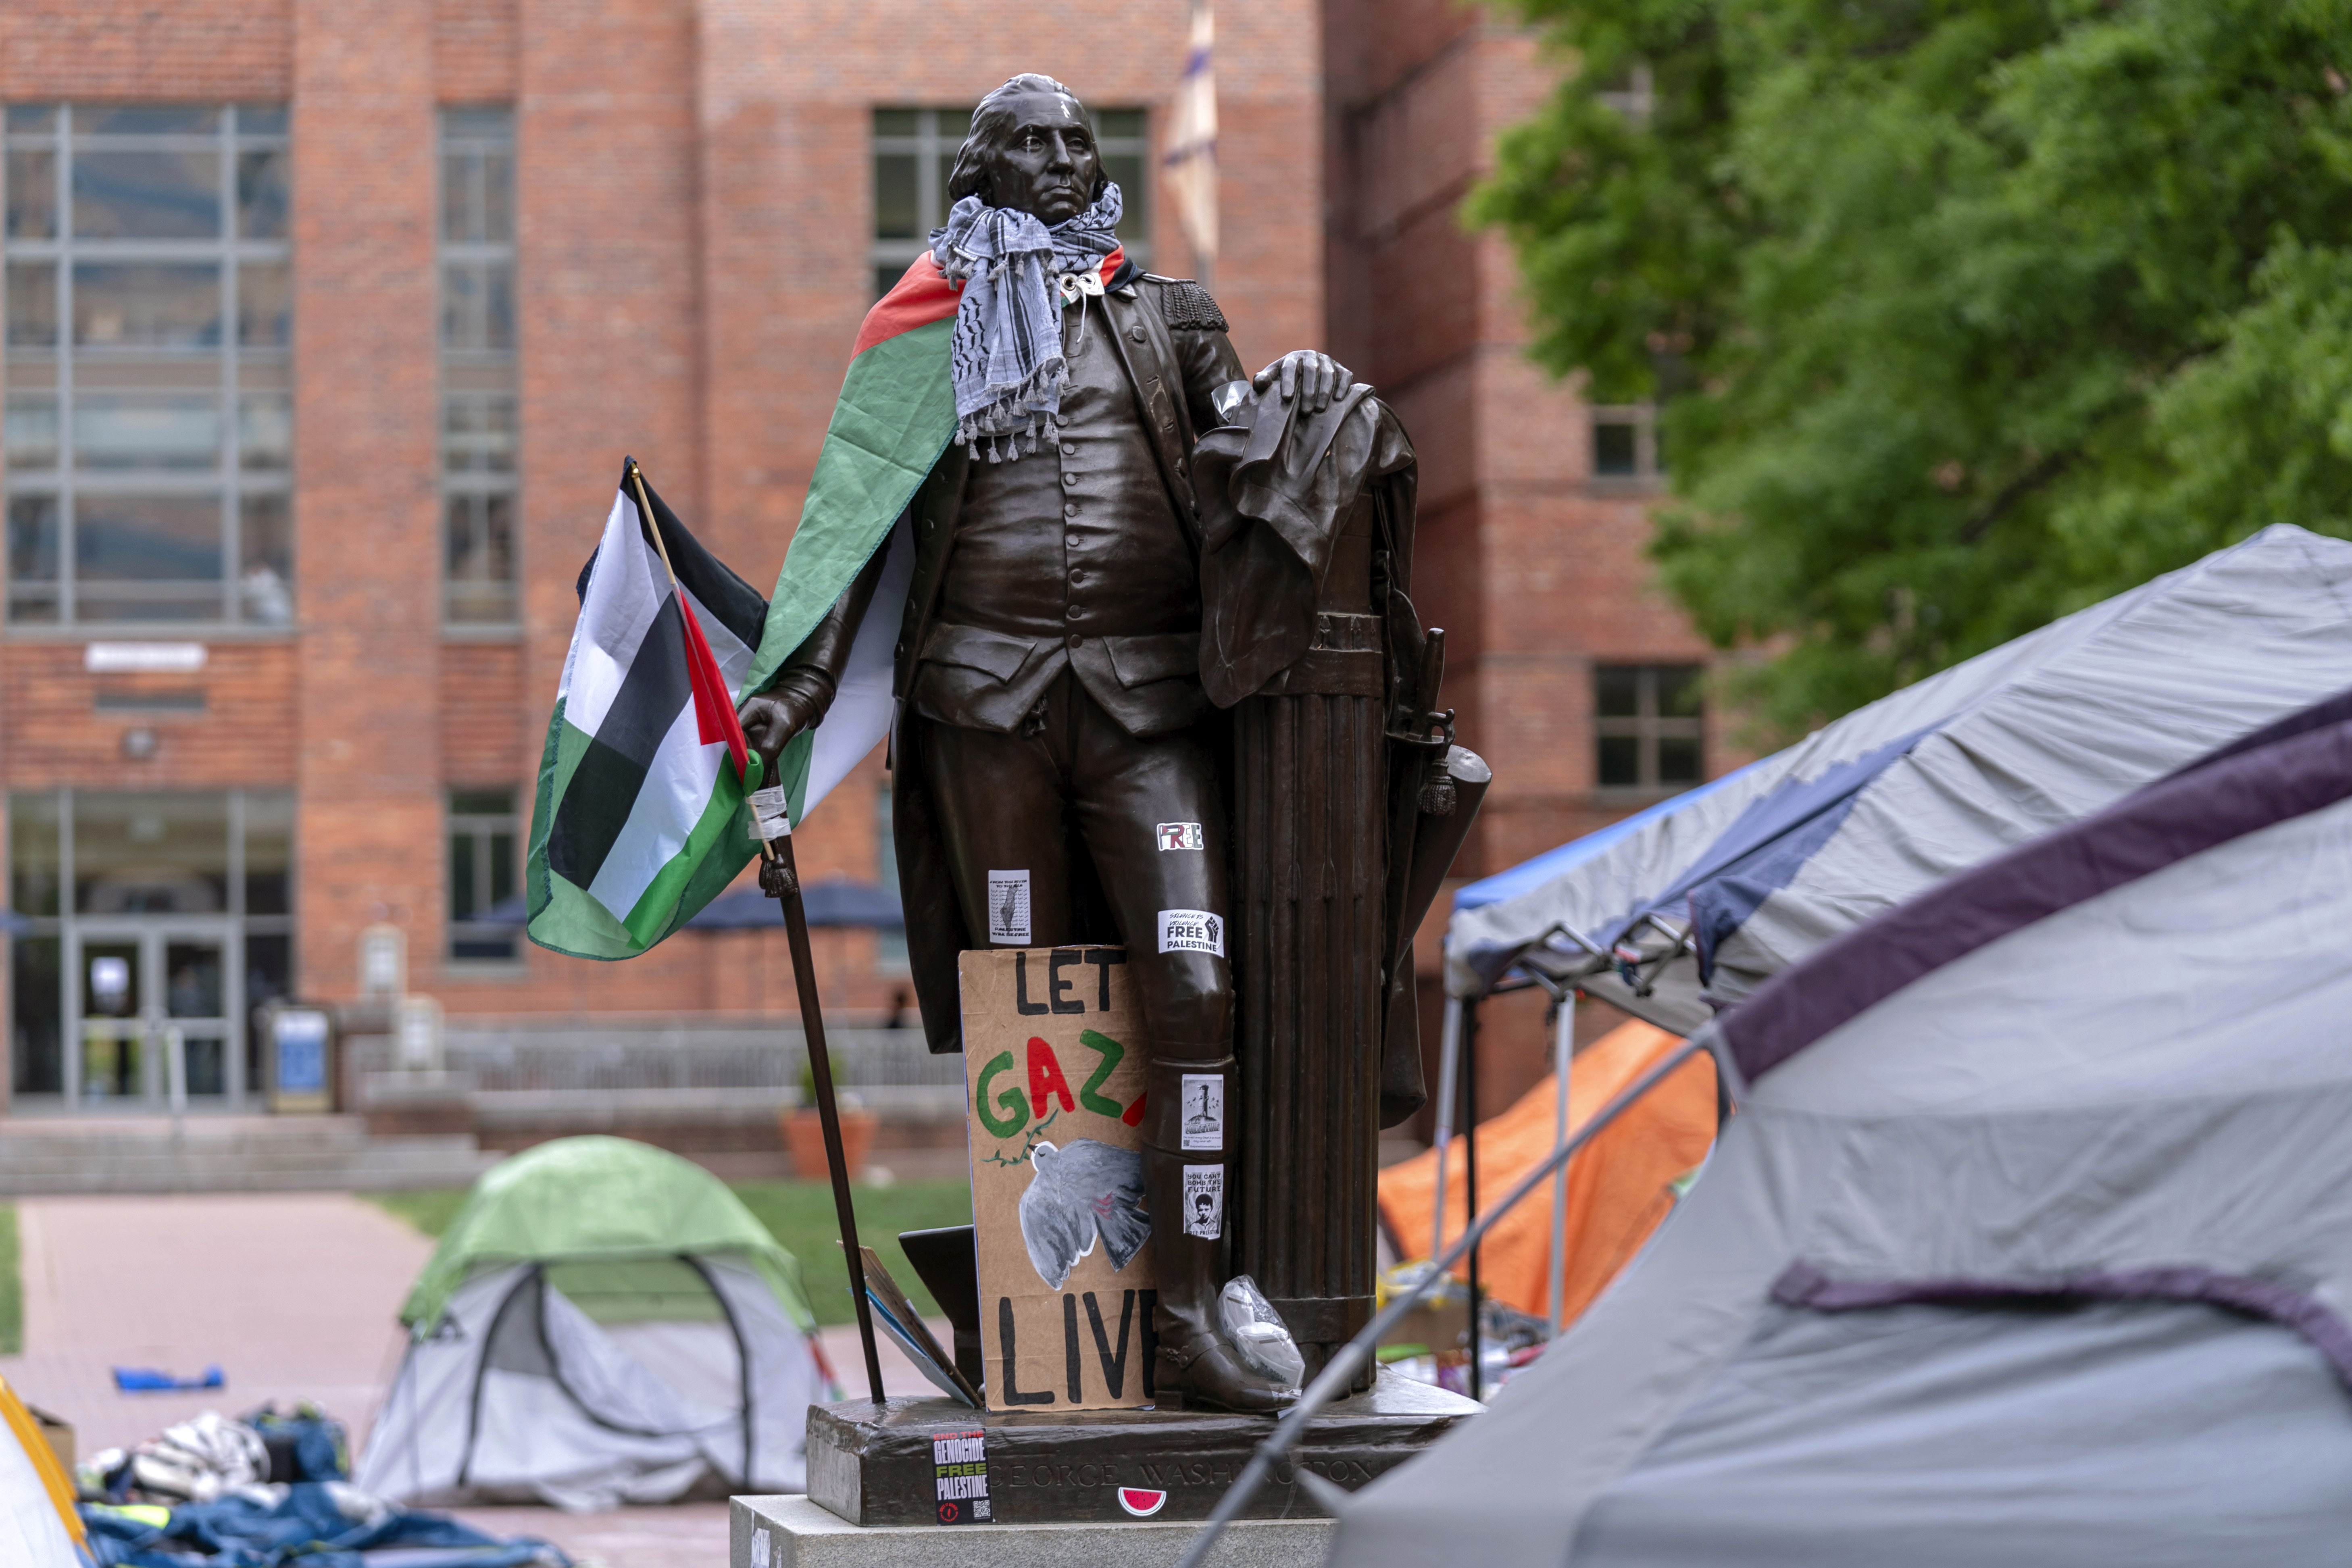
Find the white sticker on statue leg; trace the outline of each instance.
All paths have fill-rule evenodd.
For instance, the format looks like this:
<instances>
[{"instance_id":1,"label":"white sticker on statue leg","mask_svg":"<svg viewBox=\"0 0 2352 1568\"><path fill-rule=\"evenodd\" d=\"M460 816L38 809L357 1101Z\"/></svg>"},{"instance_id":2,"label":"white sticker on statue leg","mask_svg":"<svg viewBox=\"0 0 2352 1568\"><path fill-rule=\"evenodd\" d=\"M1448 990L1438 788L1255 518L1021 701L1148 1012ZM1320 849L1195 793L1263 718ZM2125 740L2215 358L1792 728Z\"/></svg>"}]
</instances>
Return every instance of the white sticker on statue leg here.
<instances>
[{"instance_id":1,"label":"white sticker on statue leg","mask_svg":"<svg viewBox=\"0 0 2352 1568\"><path fill-rule=\"evenodd\" d=\"M988 940L992 945L1028 945L1032 939L1030 872L1026 869L1012 870L991 869L988 874Z\"/></svg>"},{"instance_id":2,"label":"white sticker on statue leg","mask_svg":"<svg viewBox=\"0 0 2352 1568\"><path fill-rule=\"evenodd\" d=\"M1160 910L1158 952L1164 953L1174 952L1192 952L1223 957L1224 952L1223 918L1213 911L1178 909Z\"/></svg>"},{"instance_id":3,"label":"white sticker on statue leg","mask_svg":"<svg viewBox=\"0 0 2352 1568\"><path fill-rule=\"evenodd\" d=\"M1214 1240L1222 1237L1224 1194L1224 1168L1221 1165L1186 1166L1182 1168L1183 1229L1186 1235Z\"/></svg>"},{"instance_id":4,"label":"white sticker on statue leg","mask_svg":"<svg viewBox=\"0 0 2352 1568\"><path fill-rule=\"evenodd\" d=\"M1200 851L1205 848L1204 837L1201 824L1194 822L1157 824L1156 841L1160 851Z\"/></svg>"},{"instance_id":5,"label":"white sticker on statue leg","mask_svg":"<svg viewBox=\"0 0 2352 1568\"><path fill-rule=\"evenodd\" d=\"M1181 1080L1181 1147L1182 1151L1223 1152L1224 1079L1221 1074L1182 1074Z\"/></svg>"},{"instance_id":6,"label":"white sticker on statue leg","mask_svg":"<svg viewBox=\"0 0 2352 1568\"><path fill-rule=\"evenodd\" d=\"M750 1568L772 1568L772 1540L770 1531L764 1528L756 1528L752 1533L750 1554Z\"/></svg>"}]
</instances>

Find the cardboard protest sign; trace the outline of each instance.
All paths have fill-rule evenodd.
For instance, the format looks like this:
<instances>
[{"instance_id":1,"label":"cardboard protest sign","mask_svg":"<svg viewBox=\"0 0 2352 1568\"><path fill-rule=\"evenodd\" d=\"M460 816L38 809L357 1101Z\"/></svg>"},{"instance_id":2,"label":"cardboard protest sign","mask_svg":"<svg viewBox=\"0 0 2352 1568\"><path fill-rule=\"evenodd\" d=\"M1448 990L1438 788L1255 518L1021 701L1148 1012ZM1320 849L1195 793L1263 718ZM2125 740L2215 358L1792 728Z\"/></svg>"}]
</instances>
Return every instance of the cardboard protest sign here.
<instances>
[{"instance_id":1,"label":"cardboard protest sign","mask_svg":"<svg viewBox=\"0 0 2352 1568\"><path fill-rule=\"evenodd\" d=\"M987 1404L990 1410L1122 1408L1146 1405L1154 1340L1150 1324L1155 1299L1140 1138L1148 1050L1124 950L1114 947L968 951L960 957L969 1136Z\"/></svg>"}]
</instances>

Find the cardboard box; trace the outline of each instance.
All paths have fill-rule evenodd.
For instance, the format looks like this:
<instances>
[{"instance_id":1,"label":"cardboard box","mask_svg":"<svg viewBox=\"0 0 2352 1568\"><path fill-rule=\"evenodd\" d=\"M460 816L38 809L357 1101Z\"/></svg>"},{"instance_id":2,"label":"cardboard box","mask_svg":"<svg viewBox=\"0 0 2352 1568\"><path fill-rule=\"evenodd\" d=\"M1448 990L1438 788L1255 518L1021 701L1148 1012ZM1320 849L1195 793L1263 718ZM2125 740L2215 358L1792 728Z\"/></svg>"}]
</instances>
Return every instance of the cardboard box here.
<instances>
[{"instance_id":1,"label":"cardboard box","mask_svg":"<svg viewBox=\"0 0 2352 1568\"><path fill-rule=\"evenodd\" d=\"M1142 1175L1141 1125L1148 1054L1136 993L1119 947L967 951L960 958L967 1109L987 1403L991 1411L1108 1409L1144 1405L1155 1342L1150 1322L1155 1296Z\"/></svg>"}]
</instances>

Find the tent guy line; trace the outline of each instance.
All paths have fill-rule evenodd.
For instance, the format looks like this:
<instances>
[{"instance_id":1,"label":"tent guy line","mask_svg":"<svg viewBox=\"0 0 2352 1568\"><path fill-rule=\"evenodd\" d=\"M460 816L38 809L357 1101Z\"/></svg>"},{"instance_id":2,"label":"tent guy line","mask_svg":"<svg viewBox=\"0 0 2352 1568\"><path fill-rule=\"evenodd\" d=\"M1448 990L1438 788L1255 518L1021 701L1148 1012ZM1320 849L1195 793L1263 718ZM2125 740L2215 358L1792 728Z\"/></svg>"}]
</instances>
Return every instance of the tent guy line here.
<instances>
[{"instance_id":1,"label":"tent guy line","mask_svg":"<svg viewBox=\"0 0 2352 1568\"><path fill-rule=\"evenodd\" d=\"M1665 1056L1532 1169L1496 1205L1480 1215L1412 1286L1387 1305L1336 1354L1257 1448L1180 1560L1176 1568L1200 1568L1223 1531L1245 1509L1276 1464L1294 1448L1313 1416L1348 1388L1359 1365L1383 1335L1420 1303L1459 1259L1475 1247L1494 1224L1540 1186L1549 1175L1675 1069L1704 1050L1713 1053L1723 1083L1739 1084L1738 1070L1712 1034L1708 1039L1691 1039ZM1343 1495L1336 1486L1303 1468L1297 1471L1301 1486L1328 1510Z\"/></svg>"}]
</instances>

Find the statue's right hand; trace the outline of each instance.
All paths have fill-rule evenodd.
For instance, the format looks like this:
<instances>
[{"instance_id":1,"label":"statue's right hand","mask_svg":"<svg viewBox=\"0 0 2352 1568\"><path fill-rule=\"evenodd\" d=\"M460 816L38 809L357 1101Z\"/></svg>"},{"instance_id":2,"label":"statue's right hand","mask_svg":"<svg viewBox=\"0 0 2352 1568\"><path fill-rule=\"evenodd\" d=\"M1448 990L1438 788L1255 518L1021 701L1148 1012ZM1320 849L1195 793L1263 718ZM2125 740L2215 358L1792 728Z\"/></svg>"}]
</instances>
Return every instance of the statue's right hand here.
<instances>
[{"instance_id":1,"label":"statue's right hand","mask_svg":"<svg viewBox=\"0 0 2352 1568\"><path fill-rule=\"evenodd\" d=\"M738 710L748 743L762 758L765 778L773 781L782 750L797 735L814 725L823 716L825 701L810 687L817 683L798 681L789 670L769 691L746 699Z\"/></svg>"}]
</instances>

